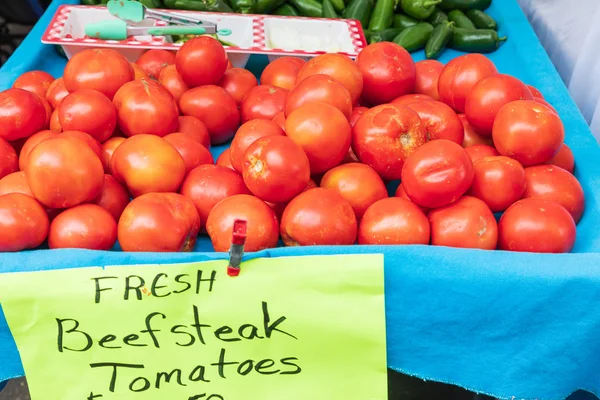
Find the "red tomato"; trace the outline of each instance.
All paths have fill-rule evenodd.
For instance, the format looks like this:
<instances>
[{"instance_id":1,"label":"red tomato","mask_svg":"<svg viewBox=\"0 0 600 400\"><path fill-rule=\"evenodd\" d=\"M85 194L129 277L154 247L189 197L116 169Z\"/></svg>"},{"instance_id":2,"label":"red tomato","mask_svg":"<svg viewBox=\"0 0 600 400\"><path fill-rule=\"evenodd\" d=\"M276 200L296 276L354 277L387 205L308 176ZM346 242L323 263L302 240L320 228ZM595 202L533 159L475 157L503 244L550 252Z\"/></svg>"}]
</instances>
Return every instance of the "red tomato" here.
<instances>
[{"instance_id":1,"label":"red tomato","mask_svg":"<svg viewBox=\"0 0 600 400\"><path fill-rule=\"evenodd\" d=\"M293 111L306 104L320 102L329 104L337 108L349 119L352 113L352 99L349 91L342 85L327 75L317 74L308 77L299 83L289 92L285 105L285 114L287 118Z\"/></svg>"},{"instance_id":2,"label":"red tomato","mask_svg":"<svg viewBox=\"0 0 600 400\"><path fill-rule=\"evenodd\" d=\"M400 183L395 192L395 197L401 198L412 202L412 201L408 196L401 183ZM416 205L424 214L426 214L430 211L427 208Z\"/></svg>"},{"instance_id":3,"label":"red tomato","mask_svg":"<svg viewBox=\"0 0 600 400\"><path fill-rule=\"evenodd\" d=\"M360 161L354 152L352 148L353 147L350 147L346 155L342 161L342 164L353 163L360 163Z\"/></svg>"},{"instance_id":4,"label":"red tomato","mask_svg":"<svg viewBox=\"0 0 600 400\"><path fill-rule=\"evenodd\" d=\"M503 156L493 156L481 158L474 163L474 179L471 188L470 194L484 201L493 212L505 211L508 207L521 198L525 190L525 170L519 162L513 159Z\"/></svg>"},{"instance_id":5,"label":"red tomato","mask_svg":"<svg viewBox=\"0 0 600 400\"><path fill-rule=\"evenodd\" d=\"M46 110L42 101L38 96L30 92L20 89L10 89L0 93L0 138L10 141L28 137L41 130L46 126L47 119Z\"/></svg>"},{"instance_id":6,"label":"red tomato","mask_svg":"<svg viewBox=\"0 0 600 400\"><path fill-rule=\"evenodd\" d=\"M141 134L147 134L159 136L163 136L176 131L178 124L178 111L177 104L168 90L155 81L143 79L125 84L116 94L113 102L118 114L118 125L121 131L128 137Z\"/></svg>"},{"instance_id":7,"label":"red tomato","mask_svg":"<svg viewBox=\"0 0 600 400\"><path fill-rule=\"evenodd\" d=\"M152 49L145 52L135 63L152 79L158 79L163 69L168 66L175 64L176 57L174 53L170 51L159 49Z\"/></svg>"},{"instance_id":8,"label":"red tomato","mask_svg":"<svg viewBox=\"0 0 600 400\"><path fill-rule=\"evenodd\" d=\"M183 133L171 133L163 138L174 147L175 147L184 160L186 174L199 165L208 164L214 164L214 160L209 150L198 141L191 136Z\"/></svg>"},{"instance_id":9,"label":"red tomato","mask_svg":"<svg viewBox=\"0 0 600 400\"><path fill-rule=\"evenodd\" d=\"M386 198L388 194L386 186L375 170L367 165L356 163L348 163L334 168L328 171L323 177L320 184L322 188L330 189L339 193L343 198L349 202L355 213L357 220L360 221L364 213L371 205L379 200Z\"/></svg>"},{"instance_id":10,"label":"red tomato","mask_svg":"<svg viewBox=\"0 0 600 400\"><path fill-rule=\"evenodd\" d=\"M498 240L498 228L496 220L493 214L486 204L481 200L477 198L469 196L464 196L454 203L432 210L429 214L429 218L431 225L431 244L434 245L463 248L472 248L488 250L492 250L496 249Z\"/></svg>"},{"instance_id":11,"label":"red tomato","mask_svg":"<svg viewBox=\"0 0 600 400\"><path fill-rule=\"evenodd\" d=\"M430 236L430 230L429 221L426 215L420 210L418 206L407 200L396 197L394 198L385 198L374 203L367 209L360 224L358 234L358 244L365 245L421 244L425 245L429 244Z\"/></svg>"},{"instance_id":12,"label":"red tomato","mask_svg":"<svg viewBox=\"0 0 600 400\"><path fill-rule=\"evenodd\" d=\"M185 83L177 71L176 67L174 65L170 65L163 68L158 78L158 82L165 87L174 98L177 103L181 97L189 88Z\"/></svg>"},{"instance_id":13,"label":"red tomato","mask_svg":"<svg viewBox=\"0 0 600 400\"><path fill-rule=\"evenodd\" d=\"M440 100L449 105L458 112L465 113L465 104L466 98L475 84L484 78L498 73L494 64L482 54L467 54L456 58L452 60L445 66L440 75L438 83L438 89L440 96Z\"/></svg>"},{"instance_id":14,"label":"red tomato","mask_svg":"<svg viewBox=\"0 0 600 400\"><path fill-rule=\"evenodd\" d=\"M409 53L403 47L391 42L380 42L368 46L361 51L357 58L356 63L364 79L364 87L362 93L362 97L370 104L376 105L387 103L400 96L414 92L415 86L416 72L415 65Z\"/></svg>"},{"instance_id":15,"label":"red tomato","mask_svg":"<svg viewBox=\"0 0 600 400\"><path fill-rule=\"evenodd\" d=\"M260 138L267 136L284 136L284 131L273 121L256 119L247 122L241 125L230 145L231 152L230 153L231 163L235 170L242 174L242 169L244 154L250 145Z\"/></svg>"},{"instance_id":16,"label":"red tomato","mask_svg":"<svg viewBox=\"0 0 600 400\"><path fill-rule=\"evenodd\" d=\"M24 138L14 141L8 142L18 155L19 155L21 151L23 146L27 140L29 138Z\"/></svg>"},{"instance_id":17,"label":"red tomato","mask_svg":"<svg viewBox=\"0 0 600 400\"><path fill-rule=\"evenodd\" d=\"M62 101L69 93L64 85L64 81L62 77L53 81L48 88L46 94L45 99L49 102L53 109L57 109Z\"/></svg>"},{"instance_id":18,"label":"red tomato","mask_svg":"<svg viewBox=\"0 0 600 400\"><path fill-rule=\"evenodd\" d=\"M572 152L569 147L565 144L563 144L555 156L544 164L551 164L557 166L566 170L571 173L574 173L575 163L574 157Z\"/></svg>"},{"instance_id":19,"label":"red tomato","mask_svg":"<svg viewBox=\"0 0 600 400\"><path fill-rule=\"evenodd\" d=\"M358 120L369 108L360 106L358 106L353 108L352 113L349 119L349 122L352 128L353 128Z\"/></svg>"},{"instance_id":20,"label":"red tomato","mask_svg":"<svg viewBox=\"0 0 600 400\"><path fill-rule=\"evenodd\" d=\"M177 70L186 84L191 88L206 85L216 85L222 78L227 68L228 59L225 50L219 41L209 36L199 36L188 41L179 49L176 55L176 62Z\"/></svg>"},{"instance_id":21,"label":"red tomato","mask_svg":"<svg viewBox=\"0 0 600 400\"><path fill-rule=\"evenodd\" d=\"M67 137L57 137L43 140L30 151L25 170L28 184L36 199L46 206L52 208L65 208L70 207L93 200L101 192L104 180L104 172L99 158L83 141Z\"/></svg>"},{"instance_id":22,"label":"red tomato","mask_svg":"<svg viewBox=\"0 0 600 400\"><path fill-rule=\"evenodd\" d=\"M0 179L7 175L19 170L19 159L15 150L6 140L0 138Z\"/></svg>"},{"instance_id":23,"label":"red tomato","mask_svg":"<svg viewBox=\"0 0 600 400\"><path fill-rule=\"evenodd\" d=\"M25 90L33 93L37 95L42 99L46 99L46 95L50 86L54 81L54 77L46 72L42 71L30 71L26 72L16 79L12 87Z\"/></svg>"},{"instance_id":24,"label":"red tomato","mask_svg":"<svg viewBox=\"0 0 600 400\"><path fill-rule=\"evenodd\" d=\"M441 72L445 65L436 60L423 60L415 63L416 74L415 85L415 93L427 95L436 100L440 100L440 96L438 90L438 82Z\"/></svg>"},{"instance_id":25,"label":"red tomato","mask_svg":"<svg viewBox=\"0 0 600 400\"><path fill-rule=\"evenodd\" d=\"M11 193L0 196L0 251L5 252L9 251L14 252L35 248L42 244L47 237L49 226L49 221L45 210L36 200L29 196L19 193Z\"/></svg>"},{"instance_id":26,"label":"red tomato","mask_svg":"<svg viewBox=\"0 0 600 400\"><path fill-rule=\"evenodd\" d=\"M403 165L407 157L426 142L426 133L417 113L406 107L389 104L374 107L364 113L359 119L353 129L353 150L362 162L372 167L384 180L392 180L400 178Z\"/></svg>"},{"instance_id":27,"label":"red tomato","mask_svg":"<svg viewBox=\"0 0 600 400\"><path fill-rule=\"evenodd\" d=\"M22 172L25 170L28 160L29 155L32 149L43 140L50 138L58 137L58 134L48 130L44 130L34 134L26 140L21 149L19 156L19 168Z\"/></svg>"},{"instance_id":28,"label":"red tomato","mask_svg":"<svg viewBox=\"0 0 600 400\"><path fill-rule=\"evenodd\" d=\"M32 192L27 183L26 177L24 171L18 171L7 175L0 179L0 196L11 193L19 193L34 197Z\"/></svg>"},{"instance_id":29,"label":"red tomato","mask_svg":"<svg viewBox=\"0 0 600 400\"><path fill-rule=\"evenodd\" d=\"M435 208L450 204L462 196L470 187L474 177L473 164L466 151L459 145L450 141L441 139L428 142L414 151L406 160L403 167L401 176L403 187L411 201L422 207Z\"/></svg>"},{"instance_id":30,"label":"red tomato","mask_svg":"<svg viewBox=\"0 0 600 400\"><path fill-rule=\"evenodd\" d=\"M97 140L102 142L111 137L116 126L117 116L115 108L112 102L104 95L98 91L87 89L82 89L74 92L70 94L63 100L58 109L58 113L59 121L63 130L68 131L84 131Z\"/></svg>"},{"instance_id":31,"label":"red tomato","mask_svg":"<svg viewBox=\"0 0 600 400\"><path fill-rule=\"evenodd\" d=\"M559 114L558 113L554 107L552 105L542 98L540 98L534 97L533 100L546 106L551 110L557 114Z\"/></svg>"},{"instance_id":32,"label":"red tomato","mask_svg":"<svg viewBox=\"0 0 600 400\"><path fill-rule=\"evenodd\" d=\"M519 201L512 205L502 216L498 224L499 232L499 249L504 250L543 253L563 253L570 252L574 245L576 237L576 225L570 213L556 202L534 198L527 198Z\"/></svg>"},{"instance_id":33,"label":"red tomato","mask_svg":"<svg viewBox=\"0 0 600 400\"><path fill-rule=\"evenodd\" d=\"M127 139L120 137L114 137L109 139L102 144L103 153L102 151L102 158L101 158L105 172L112 173L111 169L111 162L112 156L117 147Z\"/></svg>"},{"instance_id":34,"label":"red tomato","mask_svg":"<svg viewBox=\"0 0 600 400\"><path fill-rule=\"evenodd\" d=\"M99 160L102 160L103 154L103 149L101 144L95 139L88 134L84 132L80 131L64 131L57 136L60 137L69 137L77 139L84 143L95 153Z\"/></svg>"},{"instance_id":35,"label":"red tomato","mask_svg":"<svg viewBox=\"0 0 600 400\"><path fill-rule=\"evenodd\" d=\"M127 139L115 149L111 159L111 170L114 177L125 184L134 197L151 192L177 192L185 176L186 170L185 162L178 150L163 138L152 135L136 135Z\"/></svg>"},{"instance_id":36,"label":"red tomato","mask_svg":"<svg viewBox=\"0 0 600 400\"><path fill-rule=\"evenodd\" d=\"M535 101L520 100L509 103L501 109L494 124L493 135L493 140L496 148L500 154L511 157L519 161L524 166L529 166L547 162L554 157L563 144L564 136L564 128L559 116L545 106Z\"/></svg>"},{"instance_id":37,"label":"red tomato","mask_svg":"<svg viewBox=\"0 0 600 400\"><path fill-rule=\"evenodd\" d=\"M285 123L286 119L285 112L283 112L283 111L279 113L271 120L275 123L285 132Z\"/></svg>"},{"instance_id":38,"label":"red tomato","mask_svg":"<svg viewBox=\"0 0 600 400\"><path fill-rule=\"evenodd\" d=\"M246 122L253 119L264 119L271 120L280 112L284 110L288 94L287 90L273 86L265 85L261 85L251 89L246 95L242 101L240 107L242 122Z\"/></svg>"},{"instance_id":39,"label":"red tomato","mask_svg":"<svg viewBox=\"0 0 600 400\"><path fill-rule=\"evenodd\" d=\"M63 78L66 89L71 93L77 90L84 89L91 89L99 91L112 100L120 87L134 79L134 72L129 61L125 57L115 50L111 49L87 49L76 54L70 59L65 68Z\"/></svg>"},{"instance_id":40,"label":"red tomato","mask_svg":"<svg viewBox=\"0 0 600 400\"><path fill-rule=\"evenodd\" d=\"M59 133L62 132L62 127L60 124L58 108L54 110L51 116L50 122L50 126L49 127L51 131L55 133Z\"/></svg>"},{"instance_id":41,"label":"red tomato","mask_svg":"<svg viewBox=\"0 0 600 400\"><path fill-rule=\"evenodd\" d=\"M253 196L244 194L239 194L226 198L215 205L207 218L206 229L215 251L220 252L228 252L231 245L233 226L235 220L245 220L247 224L247 236L244 251L253 252L276 247L278 240L278 222L274 211L263 201Z\"/></svg>"},{"instance_id":42,"label":"red tomato","mask_svg":"<svg viewBox=\"0 0 600 400\"><path fill-rule=\"evenodd\" d=\"M230 148L228 148L222 152L217 159L215 163L216 165L225 167L235 171L235 170L231 162L230 152Z\"/></svg>"},{"instance_id":43,"label":"red tomato","mask_svg":"<svg viewBox=\"0 0 600 400\"><path fill-rule=\"evenodd\" d=\"M134 80L149 79L151 79L150 78L138 64L131 62L130 65L131 65L134 72Z\"/></svg>"},{"instance_id":44,"label":"red tomato","mask_svg":"<svg viewBox=\"0 0 600 400\"><path fill-rule=\"evenodd\" d=\"M209 133L212 144L219 144L227 142L235 133L240 123L240 113L234 99L222 87L211 85L199 87L190 90L183 95L180 101L180 107L183 114L196 117L203 122Z\"/></svg>"},{"instance_id":45,"label":"red tomato","mask_svg":"<svg viewBox=\"0 0 600 400\"><path fill-rule=\"evenodd\" d=\"M501 108L505 105L516 100L532 100L533 97L526 85L516 78L508 75L500 74L495 74L482 79L475 84L467 96L465 102L465 114L469 122L479 134L486 136L491 136L495 118Z\"/></svg>"},{"instance_id":46,"label":"red tomato","mask_svg":"<svg viewBox=\"0 0 600 400\"><path fill-rule=\"evenodd\" d=\"M529 89L533 96L539 98L544 99L544 97L540 91L536 88L530 85L527 85L528 89Z\"/></svg>"},{"instance_id":47,"label":"red tomato","mask_svg":"<svg viewBox=\"0 0 600 400\"><path fill-rule=\"evenodd\" d=\"M48 237L48 244L50 249L63 248L79 248L95 250L109 250L115 245L117 237L117 223L111 214L103 208L94 204L82 204L66 210L55 217L50 226Z\"/></svg>"},{"instance_id":48,"label":"red tomato","mask_svg":"<svg viewBox=\"0 0 600 400\"><path fill-rule=\"evenodd\" d=\"M323 54L316 57L307 62L298 72L296 80L296 84L312 75L321 74L328 75L344 86L350 92L353 104L357 102L363 90L363 76L357 64L347 56L335 53Z\"/></svg>"},{"instance_id":49,"label":"red tomato","mask_svg":"<svg viewBox=\"0 0 600 400\"><path fill-rule=\"evenodd\" d=\"M462 144L465 148L476 145L481 144L493 146L493 142L491 137L482 136L476 133L473 127L471 126L466 117L465 114L458 114L458 117L463 125L464 137Z\"/></svg>"},{"instance_id":50,"label":"red tomato","mask_svg":"<svg viewBox=\"0 0 600 400\"><path fill-rule=\"evenodd\" d=\"M233 65L229 59L227 61L227 69L229 69L233 68Z\"/></svg>"},{"instance_id":51,"label":"red tomato","mask_svg":"<svg viewBox=\"0 0 600 400\"><path fill-rule=\"evenodd\" d=\"M286 121L286 135L302 148L310 160L310 174L321 174L340 164L348 152L352 139L351 128L344 114L333 106L325 103L309 103L298 108L289 115Z\"/></svg>"},{"instance_id":52,"label":"red tomato","mask_svg":"<svg viewBox=\"0 0 600 400\"><path fill-rule=\"evenodd\" d=\"M243 99L250 90L258 85L257 78L249 71L242 68L231 68L226 71L219 84L225 91L229 93L238 105L241 105Z\"/></svg>"},{"instance_id":53,"label":"red tomato","mask_svg":"<svg viewBox=\"0 0 600 400\"><path fill-rule=\"evenodd\" d=\"M466 151L473 163L482 158L487 157L499 156L500 155L496 149L492 146L483 144L475 144L477 145L470 146L465 148Z\"/></svg>"},{"instance_id":54,"label":"red tomato","mask_svg":"<svg viewBox=\"0 0 600 400\"><path fill-rule=\"evenodd\" d=\"M583 214L585 206L584 192L580 184L574 175L559 167L552 165L537 165L525 169L526 189L522 198L537 198L550 201L554 201L564 207L572 216L575 222L578 223Z\"/></svg>"},{"instance_id":55,"label":"red tomato","mask_svg":"<svg viewBox=\"0 0 600 400\"><path fill-rule=\"evenodd\" d=\"M201 224L200 218L192 201L185 196L175 193L147 193L132 200L123 211L118 223L118 241L123 251L150 252L188 252L194 249Z\"/></svg>"},{"instance_id":56,"label":"red tomato","mask_svg":"<svg viewBox=\"0 0 600 400\"><path fill-rule=\"evenodd\" d=\"M351 205L338 193L332 190L321 188L314 188L301 193L290 202L285 209L282 217L280 230L282 239L286 246L335 245L350 245L355 243L357 236L357 221Z\"/></svg>"},{"instance_id":57,"label":"red tomato","mask_svg":"<svg viewBox=\"0 0 600 400\"><path fill-rule=\"evenodd\" d=\"M444 103L436 101L423 101L409 104L406 106L416 112L419 116L426 133L427 140L446 139L454 142L460 145L463 143L464 135L464 128L460 120L454 111Z\"/></svg>"},{"instance_id":58,"label":"red tomato","mask_svg":"<svg viewBox=\"0 0 600 400\"><path fill-rule=\"evenodd\" d=\"M261 74L260 81L262 85L269 85L279 87L290 91L295 85L296 79L299 71L307 62L299 58L283 56L277 59L267 65Z\"/></svg>"},{"instance_id":59,"label":"red tomato","mask_svg":"<svg viewBox=\"0 0 600 400\"><path fill-rule=\"evenodd\" d=\"M205 147L210 150L211 145L210 140L210 136L208 130L203 122L199 119L195 117L191 116L179 116L178 119L179 125L178 132L194 137L198 141Z\"/></svg>"},{"instance_id":60,"label":"red tomato","mask_svg":"<svg viewBox=\"0 0 600 400\"><path fill-rule=\"evenodd\" d=\"M111 175L105 174L103 188L99 196L94 199L92 203L101 207L107 211L113 216L115 221L118 221L123 211L129 202L130 198L126 189Z\"/></svg>"},{"instance_id":61,"label":"red tomato","mask_svg":"<svg viewBox=\"0 0 600 400\"><path fill-rule=\"evenodd\" d=\"M407 94L399 97L390 102L392 104L406 106L410 104L415 103L426 101L435 101L435 99L427 95L421 94Z\"/></svg>"},{"instance_id":62,"label":"red tomato","mask_svg":"<svg viewBox=\"0 0 600 400\"><path fill-rule=\"evenodd\" d=\"M50 124L50 122L53 112L53 110L49 102L43 98L39 98L42 103L44 107L46 115L46 121L45 119L44 129L48 128Z\"/></svg>"}]
</instances>

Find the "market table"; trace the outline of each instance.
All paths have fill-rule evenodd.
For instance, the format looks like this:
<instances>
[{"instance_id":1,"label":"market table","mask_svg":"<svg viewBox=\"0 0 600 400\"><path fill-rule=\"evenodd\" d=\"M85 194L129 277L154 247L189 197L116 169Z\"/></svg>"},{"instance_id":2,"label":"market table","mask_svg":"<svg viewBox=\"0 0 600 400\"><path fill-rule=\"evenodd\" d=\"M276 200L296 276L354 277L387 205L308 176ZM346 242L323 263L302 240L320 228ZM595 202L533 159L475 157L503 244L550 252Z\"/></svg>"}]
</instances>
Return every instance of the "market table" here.
<instances>
[{"instance_id":1,"label":"market table","mask_svg":"<svg viewBox=\"0 0 600 400\"><path fill-rule=\"evenodd\" d=\"M455 384L471 390L501 398L561 399L580 388L600 394L600 340L600 313L594 310L600 300L600 193L600 170L596 166L600 150L590 131L515 0L496 0L489 11L499 22L502 32L510 38L498 51L489 55L501 72L511 74L538 88L558 111L565 125L566 141L576 157L576 174L586 194L586 211L578 227L578 237L572 254L543 255L416 246L372 246L279 248L248 254L247 258L329 254L384 253L385 270L388 366L395 370L425 379ZM226 258L225 254L214 253L207 238L201 238L194 253L176 254L124 253L117 251L105 252L81 250L42 250L0 255L0 273L94 266L133 264L190 262ZM61 4L75 4L75 0L62 0L54 2L10 60L0 71L0 89L8 88L19 74L31 69L43 69L59 77L66 62L52 47L41 45L40 38L56 8ZM3 317L0 312L0 381L24 375L16 347ZM258 74L267 62L264 57L252 57L248 68ZM445 62L461 53L447 50L440 61ZM415 60L423 59L423 54L415 53ZM222 146L214 149L215 154L223 150Z\"/></svg>"}]
</instances>

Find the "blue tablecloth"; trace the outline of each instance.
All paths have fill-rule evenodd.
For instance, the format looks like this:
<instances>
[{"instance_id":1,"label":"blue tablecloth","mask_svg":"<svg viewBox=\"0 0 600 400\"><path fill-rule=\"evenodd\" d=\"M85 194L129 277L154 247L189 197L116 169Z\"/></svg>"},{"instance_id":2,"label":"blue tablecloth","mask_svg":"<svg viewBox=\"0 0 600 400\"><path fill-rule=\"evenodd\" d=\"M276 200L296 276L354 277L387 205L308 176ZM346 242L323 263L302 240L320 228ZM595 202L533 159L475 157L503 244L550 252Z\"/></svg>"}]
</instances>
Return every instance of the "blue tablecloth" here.
<instances>
[{"instance_id":1,"label":"blue tablecloth","mask_svg":"<svg viewBox=\"0 0 600 400\"><path fill-rule=\"evenodd\" d=\"M576 174L586 193L587 206L585 214L578 227L578 237L573 255L536 255L416 246L279 248L253 254L248 257L274 257L300 255L378 252L385 254L386 313L389 367L422 378L455 384L500 398L561 399L580 388L600 394L600 314L595 308L600 302L600 233L599 215L600 149L515 0L496 0L489 11L499 22L502 33L509 36L508 42L490 56L501 72L511 74L540 89L548 100L559 112L566 128L566 143L572 148L577 161ZM140 254L75 250L46 250L0 255L0 272L24 271L104 265L198 261L225 257L211 252L210 242L203 238L193 254ZM42 46L38 41L58 3L75 3L75 1L55 1L26 40L0 72L0 90L9 87L17 76L26 70L42 69L60 77L65 63L51 46ZM24 375L18 353L4 319L0 312L0 381ZM258 73L267 61L261 57L251 59L250 69ZM448 50L441 60L446 62L460 53ZM415 59L422 59L424 55L417 53Z\"/></svg>"}]
</instances>

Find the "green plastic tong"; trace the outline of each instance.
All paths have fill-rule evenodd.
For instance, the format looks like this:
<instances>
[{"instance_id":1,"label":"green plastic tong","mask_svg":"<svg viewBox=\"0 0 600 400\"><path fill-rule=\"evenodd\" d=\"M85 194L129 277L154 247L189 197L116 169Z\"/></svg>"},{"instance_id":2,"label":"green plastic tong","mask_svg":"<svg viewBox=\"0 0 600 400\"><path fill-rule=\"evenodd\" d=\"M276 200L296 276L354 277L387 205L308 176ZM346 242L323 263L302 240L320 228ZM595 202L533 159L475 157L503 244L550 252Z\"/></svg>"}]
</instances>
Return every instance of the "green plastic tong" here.
<instances>
[{"instance_id":1,"label":"green plastic tong","mask_svg":"<svg viewBox=\"0 0 600 400\"><path fill-rule=\"evenodd\" d=\"M85 27L85 34L89 37L105 40L124 40L131 36L137 36L148 35L155 36L178 35L199 35L216 33L221 34L221 32L215 32L216 26L195 26L183 25L158 27L160 26L139 27L129 26L124 20L106 20L100 22L87 24Z\"/></svg>"}]
</instances>

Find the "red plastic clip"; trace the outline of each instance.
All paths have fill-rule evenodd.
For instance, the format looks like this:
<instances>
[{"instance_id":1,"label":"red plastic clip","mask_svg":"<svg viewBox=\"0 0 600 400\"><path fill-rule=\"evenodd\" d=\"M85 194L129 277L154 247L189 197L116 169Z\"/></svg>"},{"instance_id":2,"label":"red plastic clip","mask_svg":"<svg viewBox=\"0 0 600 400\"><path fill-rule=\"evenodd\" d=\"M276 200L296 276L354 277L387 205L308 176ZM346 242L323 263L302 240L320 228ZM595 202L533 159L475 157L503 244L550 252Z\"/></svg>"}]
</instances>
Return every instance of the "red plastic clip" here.
<instances>
[{"instance_id":1,"label":"red plastic clip","mask_svg":"<svg viewBox=\"0 0 600 400\"><path fill-rule=\"evenodd\" d=\"M232 242L229 253L229 264L227 270L228 276L238 276L240 272L240 268L244 252L244 247L246 239L247 223L245 220L235 220L233 225Z\"/></svg>"}]
</instances>

